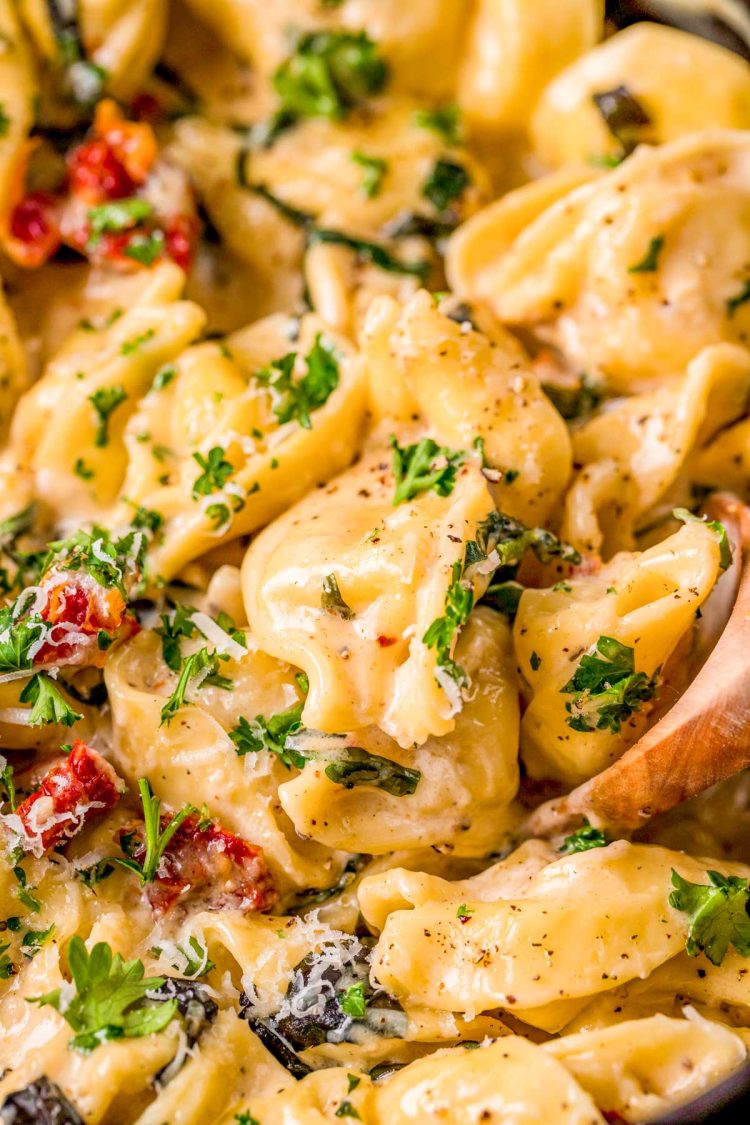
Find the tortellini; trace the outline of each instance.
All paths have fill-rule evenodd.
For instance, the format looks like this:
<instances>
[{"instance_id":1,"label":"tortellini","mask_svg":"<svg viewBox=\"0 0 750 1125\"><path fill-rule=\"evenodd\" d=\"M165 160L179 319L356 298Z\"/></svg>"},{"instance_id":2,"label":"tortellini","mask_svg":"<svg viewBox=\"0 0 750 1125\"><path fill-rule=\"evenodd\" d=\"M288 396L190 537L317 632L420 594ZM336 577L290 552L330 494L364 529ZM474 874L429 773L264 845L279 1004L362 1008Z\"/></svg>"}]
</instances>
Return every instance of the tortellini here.
<instances>
[{"instance_id":1,"label":"tortellini","mask_svg":"<svg viewBox=\"0 0 750 1125\"><path fill-rule=\"evenodd\" d=\"M698 880L706 868L690 857L653 846L633 845L620 841L606 847L563 857L543 869L518 896L489 903L457 897L445 902L434 900L388 914L376 948L372 971L378 980L406 1002L450 1010L478 1012L500 1007L534 1024L534 1010L561 1001L592 996L634 978L645 976L685 948L685 917L668 905L671 869L676 867L684 878ZM462 901L470 914L465 922L458 908ZM747 869L730 865L726 870L739 874Z\"/></svg>"},{"instance_id":2,"label":"tortellini","mask_svg":"<svg viewBox=\"0 0 750 1125\"><path fill-rule=\"evenodd\" d=\"M533 4L521 0L479 0L470 28L459 81L459 101L472 129L481 135L523 130L534 105L551 77L592 47L601 35L604 12L601 0L569 0L563 11L554 0L537 0Z\"/></svg>"},{"instance_id":3,"label":"tortellini","mask_svg":"<svg viewBox=\"0 0 750 1125\"><path fill-rule=\"evenodd\" d=\"M704 484L706 471L700 467L715 441L726 454L727 428L744 416L750 388L750 351L726 344L706 348L689 365L679 387L672 380L655 390L612 401L573 432L574 461L583 467L567 493L563 534L575 547L609 556L617 550L634 548L638 531L672 509L692 502L692 486Z\"/></svg>"},{"instance_id":4,"label":"tortellini","mask_svg":"<svg viewBox=\"0 0 750 1125\"><path fill-rule=\"evenodd\" d=\"M718 45L685 32L648 23L640 23L616 34L578 59L547 86L534 113L531 128L535 152L546 167L555 168L567 163L621 155L621 143L612 135L593 97L622 87L636 101L649 121L633 129L635 141L663 144L708 128L747 129L750 124L750 67L744 59ZM700 97L691 96L700 88Z\"/></svg>"},{"instance_id":5,"label":"tortellini","mask_svg":"<svg viewBox=\"0 0 750 1125\"><path fill-rule=\"evenodd\" d=\"M455 731L426 741L416 751L403 751L373 728L350 735L348 741L419 771L420 777L413 795L398 796L373 789L349 789L328 780L321 765L309 764L298 777L280 786L278 798L299 833L340 849L380 854L398 849L432 845L450 846L454 855L484 855L503 844L516 818L509 805L518 785L517 748L518 715L510 634L507 624L491 610L476 610L457 646L456 656L470 677L473 692L455 719ZM325 739L320 742L325 754Z\"/></svg>"},{"instance_id":6,"label":"tortellini","mask_svg":"<svg viewBox=\"0 0 750 1125\"><path fill-rule=\"evenodd\" d=\"M522 757L532 777L557 779L570 788L610 765L644 731L654 699L658 700L662 682L669 684L669 656L694 623L696 612L711 592L719 574L721 552L716 536L706 525L696 521L643 553L621 553L595 574L569 578L556 588L523 591L514 630L519 667L529 689L529 703L522 720ZM601 637L614 639L632 652L633 672L656 678L642 705L638 704L608 725L604 717L607 711L595 712L582 724L575 724L576 709L570 683L584 654L594 652ZM596 709L595 694L587 702Z\"/></svg>"},{"instance_id":7,"label":"tortellini","mask_svg":"<svg viewBox=\"0 0 750 1125\"><path fill-rule=\"evenodd\" d=\"M491 267L461 276L462 296L487 302L502 321L534 332L541 339L561 349L571 368L601 379L611 390L630 392L646 388L660 377L679 374L701 348L720 341L742 342L750 323L750 303L746 299L750 202L747 134L739 131L713 130L689 136L657 148L641 147L618 168L559 199L521 231L508 248L502 248ZM735 233L729 241L724 235L728 224ZM463 238L465 254L469 227Z\"/></svg>"},{"instance_id":8,"label":"tortellini","mask_svg":"<svg viewBox=\"0 0 750 1125\"><path fill-rule=\"evenodd\" d=\"M140 302L118 316L108 317L101 326L79 325L48 365L42 377L23 398L14 417L11 439L18 461L32 473L36 495L58 520L102 519L115 503L127 471L127 454L124 438L125 423L161 368L177 357L200 333L205 317L195 304L178 300L184 279L180 270L170 265L155 271L143 288Z\"/></svg>"},{"instance_id":9,"label":"tortellini","mask_svg":"<svg viewBox=\"0 0 750 1125\"><path fill-rule=\"evenodd\" d=\"M151 565L155 574L171 577L185 564L203 552L262 527L311 488L326 482L352 460L363 423L365 389L361 362L346 341L332 332L313 314L299 319L280 315L259 321L219 342L204 342L183 352L142 401L127 426L125 441L130 459L122 489L122 499L158 513L164 523L152 544Z\"/></svg>"},{"instance_id":10,"label":"tortellini","mask_svg":"<svg viewBox=\"0 0 750 1125\"><path fill-rule=\"evenodd\" d=\"M45 106L45 115L55 122L69 119L72 105L84 109L93 105L104 90L123 101L131 100L142 87L160 53L167 17L167 6L164 0L81 0L69 8L61 4L45 5L35 0L20 0L20 12L43 66L47 71L49 104Z\"/></svg>"},{"instance_id":11,"label":"tortellini","mask_svg":"<svg viewBox=\"0 0 750 1125\"><path fill-rule=\"evenodd\" d=\"M356 731L373 724L405 748L454 730L457 703L447 679L448 692L437 678L436 651L422 640L433 622L443 615L455 564L461 564L466 548L494 507L478 461L467 461L460 469L452 492L443 498L430 490L394 507L395 484L387 450L377 448L355 467L290 509L253 541L243 563L243 589L250 628L264 650L302 667L309 678L309 692L302 718L306 726L328 732ZM345 608L325 597L333 582ZM480 594L487 585L487 577L477 573L475 583Z\"/></svg>"},{"instance_id":12,"label":"tortellini","mask_svg":"<svg viewBox=\"0 0 750 1125\"><path fill-rule=\"evenodd\" d=\"M428 294L420 292L401 311L394 301L384 298L372 302L362 333L371 411L375 420L387 418L402 424L423 417L440 440L455 448L470 448L480 440L487 465L500 472L491 489L499 509L530 523L543 523L555 509L570 472L571 458L568 434L560 417L543 394L518 342L508 333L500 332L491 340L442 314Z\"/></svg>"}]
</instances>

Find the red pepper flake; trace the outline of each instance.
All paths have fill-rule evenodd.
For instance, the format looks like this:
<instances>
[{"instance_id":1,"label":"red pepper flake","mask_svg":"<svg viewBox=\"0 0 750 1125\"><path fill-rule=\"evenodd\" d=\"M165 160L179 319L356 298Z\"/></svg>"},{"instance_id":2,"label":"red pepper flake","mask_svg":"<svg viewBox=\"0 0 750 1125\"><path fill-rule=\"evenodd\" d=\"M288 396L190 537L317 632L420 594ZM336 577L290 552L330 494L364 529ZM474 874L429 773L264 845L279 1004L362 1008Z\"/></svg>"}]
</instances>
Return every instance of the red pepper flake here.
<instances>
[{"instance_id":1,"label":"red pepper flake","mask_svg":"<svg viewBox=\"0 0 750 1125\"><path fill-rule=\"evenodd\" d=\"M20 846L39 855L74 836L91 820L114 807L125 788L125 784L101 755L78 739L67 758L50 769L36 790L19 805L16 812L23 826L24 836L19 839Z\"/></svg>"},{"instance_id":2,"label":"red pepper flake","mask_svg":"<svg viewBox=\"0 0 750 1125\"><path fill-rule=\"evenodd\" d=\"M380 647L385 648L394 645L397 641L397 637L390 637L383 635L379 635L377 638L377 642Z\"/></svg>"},{"instance_id":3,"label":"red pepper flake","mask_svg":"<svg viewBox=\"0 0 750 1125\"><path fill-rule=\"evenodd\" d=\"M210 820L191 814L182 823L170 841L162 857L155 881L145 887L149 903L156 914L164 914L179 901L200 899L203 907L209 910L237 909L245 913L269 910L277 900L278 895L261 849ZM121 829L119 836L124 852L142 864L145 857L144 824L140 821ZM160 831L164 831L172 817L164 814L160 822Z\"/></svg>"}]
</instances>

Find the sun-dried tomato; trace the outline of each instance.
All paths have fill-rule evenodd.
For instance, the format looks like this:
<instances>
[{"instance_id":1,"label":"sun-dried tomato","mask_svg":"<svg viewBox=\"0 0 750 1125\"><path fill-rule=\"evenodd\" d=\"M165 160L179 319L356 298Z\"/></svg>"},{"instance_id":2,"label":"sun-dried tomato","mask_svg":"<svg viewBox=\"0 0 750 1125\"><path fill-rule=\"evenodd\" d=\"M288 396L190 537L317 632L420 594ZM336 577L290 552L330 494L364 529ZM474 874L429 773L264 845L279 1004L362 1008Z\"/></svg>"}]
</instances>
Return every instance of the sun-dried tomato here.
<instances>
[{"instance_id":1,"label":"sun-dried tomato","mask_svg":"<svg viewBox=\"0 0 750 1125\"><path fill-rule=\"evenodd\" d=\"M41 612L42 619L57 627L52 629L50 639L40 649L34 659L34 665L71 662L102 666L106 657L106 648L102 649L94 639L102 632L107 634L111 641L135 635L140 628L136 620L127 609L127 603L117 588L105 588L91 581L79 572L52 573L43 585L47 593L47 601ZM85 635L91 641L74 640L70 642L65 640L66 626L73 626L76 633ZM83 655L82 646L85 650L86 660L77 659Z\"/></svg>"},{"instance_id":2,"label":"sun-dried tomato","mask_svg":"<svg viewBox=\"0 0 750 1125\"><path fill-rule=\"evenodd\" d=\"M199 899L207 910L238 909L245 913L265 911L273 907L278 895L261 849L215 823L191 814L182 823L170 841L161 859L155 881L147 885L146 893L153 910L162 915L180 900ZM120 835L121 845L128 855L142 863L146 853L143 821L122 829ZM164 831L172 818L168 814L161 818L160 831Z\"/></svg>"},{"instance_id":3,"label":"sun-dried tomato","mask_svg":"<svg viewBox=\"0 0 750 1125\"><path fill-rule=\"evenodd\" d=\"M68 757L51 768L40 783L39 787L18 806L16 812L23 826L25 835L18 840L21 846L38 854L42 851L47 851L75 835L91 820L114 807L125 788L124 783L101 755L78 739L73 745Z\"/></svg>"},{"instance_id":4,"label":"sun-dried tomato","mask_svg":"<svg viewBox=\"0 0 750 1125\"><path fill-rule=\"evenodd\" d=\"M200 223L196 215L181 214L172 219L165 229L165 244L166 252L172 260L186 272L189 271L195 251L200 231Z\"/></svg>"},{"instance_id":5,"label":"sun-dried tomato","mask_svg":"<svg viewBox=\"0 0 750 1125\"><path fill-rule=\"evenodd\" d=\"M96 139L80 145L73 149L68 158L70 188L74 194L81 197L91 204L98 204L109 200L125 198L132 194L137 186L106 139Z\"/></svg>"},{"instance_id":6,"label":"sun-dried tomato","mask_svg":"<svg viewBox=\"0 0 750 1125\"><path fill-rule=\"evenodd\" d=\"M56 204L54 198L47 193L39 191L28 194L15 206L10 216L9 229L10 236L18 242L17 251L18 255L23 258L23 264L33 268L41 265L49 259L59 247L61 242L56 216Z\"/></svg>"}]
</instances>

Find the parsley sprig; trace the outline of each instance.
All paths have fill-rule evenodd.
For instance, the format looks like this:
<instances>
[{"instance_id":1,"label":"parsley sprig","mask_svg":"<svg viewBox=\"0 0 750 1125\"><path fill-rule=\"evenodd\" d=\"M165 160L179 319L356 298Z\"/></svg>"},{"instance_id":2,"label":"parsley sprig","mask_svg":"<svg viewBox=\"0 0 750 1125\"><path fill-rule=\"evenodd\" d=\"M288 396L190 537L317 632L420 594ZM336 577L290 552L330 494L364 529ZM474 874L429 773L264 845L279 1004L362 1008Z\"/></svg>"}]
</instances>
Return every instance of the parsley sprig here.
<instances>
[{"instance_id":1,"label":"parsley sprig","mask_svg":"<svg viewBox=\"0 0 750 1125\"><path fill-rule=\"evenodd\" d=\"M684 879L673 869L671 875L673 890L669 897L670 906L689 915L689 932L685 950L692 957L703 951L711 963L717 966L721 964L731 944L742 957L750 957L750 917L747 910L750 893L746 879L735 876L724 876L715 871L707 870L709 885L691 883Z\"/></svg>"},{"instance_id":2,"label":"parsley sprig","mask_svg":"<svg viewBox=\"0 0 750 1125\"><path fill-rule=\"evenodd\" d=\"M239 756L266 750L276 755L288 770L293 766L298 769L302 769L307 761L306 757L286 744L289 737L301 730L301 717L305 702L304 698L289 707L266 718L258 714L253 721L241 716L238 723L228 734L231 739ZM308 678L302 673L297 676L298 685L306 696L308 688Z\"/></svg>"},{"instance_id":3,"label":"parsley sprig","mask_svg":"<svg viewBox=\"0 0 750 1125\"><path fill-rule=\"evenodd\" d=\"M622 722L641 709L642 704L653 699L658 688L659 669L650 677L644 672L634 672L634 649L609 636L601 635L597 641L592 652L583 654L572 678L561 688L561 692L572 695L572 699L566 703L567 723L573 730L580 732L607 730L614 734L620 734Z\"/></svg>"},{"instance_id":4,"label":"parsley sprig","mask_svg":"<svg viewBox=\"0 0 750 1125\"><path fill-rule=\"evenodd\" d=\"M72 708L52 680L44 674L37 673L27 683L20 695L20 702L33 704L27 720L30 726L37 726L59 724L69 727L84 717Z\"/></svg>"},{"instance_id":5,"label":"parsley sprig","mask_svg":"<svg viewBox=\"0 0 750 1125\"><path fill-rule=\"evenodd\" d=\"M107 1040L142 1037L162 1031L178 1013L177 1001L173 999L157 1002L149 1001L147 994L164 985L165 977L145 977L143 963L137 959L125 961L119 953L114 955L110 946L104 942L96 943L89 954L80 936L70 938L66 951L67 959L76 992L70 1000L60 988L38 997L28 998L30 1002L54 1007L76 1033L70 1045L86 1054Z\"/></svg>"},{"instance_id":6,"label":"parsley sprig","mask_svg":"<svg viewBox=\"0 0 750 1125\"><path fill-rule=\"evenodd\" d=\"M161 710L161 725L169 724L186 701L186 694L192 681L198 681L199 686L207 684L231 691L233 687L232 679L220 675L220 661L230 659L225 655L204 647L187 657L184 661L176 687Z\"/></svg>"},{"instance_id":7,"label":"parsley sprig","mask_svg":"<svg viewBox=\"0 0 750 1125\"><path fill-rule=\"evenodd\" d=\"M281 425L296 419L302 427L308 430L312 428L311 414L323 406L339 384L339 367L333 350L322 343L322 336L318 334L311 350L305 358L306 374L296 381L293 376L298 354L293 352L271 362L269 366L257 372L255 377L259 384L268 388L271 392L273 413Z\"/></svg>"},{"instance_id":8,"label":"parsley sprig","mask_svg":"<svg viewBox=\"0 0 750 1125\"><path fill-rule=\"evenodd\" d=\"M455 451L445 446L439 446L433 439L426 437L416 443L404 447L400 446L395 435L391 434L389 440L392 451L392 464L396 485L393 502L394 506L410 500L422 492L431 490L444 497L451 494L455 485L457 469L467 460L468 454L464 451Z\"/></svg>"},{"instance_id":9,"label":"parsley sprig","mask_svg":"<svg viewBox=\"0 0 750 1125\"><path fill-rule=\"evenodd\" d=\"M733 552L725 526L718 520L709 521L706 516L700 517L683 508L673 509L673 516L684 523L702 523L716 536L720 551L720 569L725 570L732 564Z\"/></svg>"},{"instance_id":10,"label":"parsley sprig","mask_svg":"<svg viewBox=\"0 0 750 1125\"><path fill-rule=\"evenodd\" d=\"M136 875L142 885L154 882L163 855L171 840L185 819L198 811L194 806L188 804L183 806L169 821L165 828L161 830L161 799L155 796L148 778L140 778L139 789L142 804L144 821L145 853L143 861L139 862L131 856L107 857L108 862L116 863Z\"/></svg>"},{"instance_id":11,"label":"parsley sprig","mask_svg":"<svg viewBox=\"0 0 750 1125\"><path fill-rule=\"evenodd\" d=\"M423 636L423 642L427 647L436 649L437 664L460 686L468 686L468 676L464 669L452 659L452 651L455 638L468 620L474 605L474 595L471 585L464 578L464 566L460 560L453 564L450 584L445 597L444 614L433 621Z\"/></svg>"}]
</instances>

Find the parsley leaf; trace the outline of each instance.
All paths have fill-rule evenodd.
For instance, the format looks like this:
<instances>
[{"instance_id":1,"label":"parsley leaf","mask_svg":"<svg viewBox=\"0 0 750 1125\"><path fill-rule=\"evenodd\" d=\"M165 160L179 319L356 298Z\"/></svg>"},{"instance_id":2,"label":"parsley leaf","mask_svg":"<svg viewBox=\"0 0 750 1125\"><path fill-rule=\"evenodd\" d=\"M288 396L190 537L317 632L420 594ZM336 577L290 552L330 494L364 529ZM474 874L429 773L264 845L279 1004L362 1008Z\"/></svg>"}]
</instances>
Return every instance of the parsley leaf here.
<instances>
[{"instance_id":1,"label":"parsley leaf","mask_svg":"<svg viewBox=\"0 0 750 1125\"><path fill-rule=\"evenodd\" d=\"M714 966L720 966L731 944L744 957L750 956L750 918L747 912L749 894L747 880L736 876L725 877L714 871L707 871L710 885L694 884L684 879L673 869L671 875L673 890L668 899L672 907L689 915L689 934L685 949L691 957L703 951Z\"/></svg>"},{"instance_id":2,"label":"parsley leaf","mask_svg":"<svg viewBox=\"0 0 750 1125\"><path fill-rule=\"evenodd\" d=\"M628 272L632 274L656 272L658 268L659 261L659 257L663 248L665 240L663 235L658 235L651 239L649 246L645 254L641 260L635 264L629 267Z\"/></svg>"},{"instance_id":3,"label":"parsley leaf","mask_svg":"<svg viewBox=\"0 0 750 1125\"><path fill-rule=\"evenodd\" d=\"M209 495L215 491L223 489L228 479L234 472L234 466L224 459L224 449L218 446L214 446L210 449L207 457L198 452L193 453L193 457L203 471L192 486L192 496L195 500L202 495Z\"/></svg>"},{"instance_id":4,"label":"parsley leaf","mask_svg":"<svg viewBox=\"0 0 750 1125\"><path fill-rule=\"evenodd\" d=\"M23 955L28 958L32 958L54 933L56 928L53 922L49 927L43 930L27 930L22 937L21 944Z\"/></svg>"},{"instance_id":5,"label":"parsley leaf","mask_svg":"<svg viewBox=\"0 0 750 1125\"><path fill-rule=\"evenodd\" d=\"M76 1033L71 1042L72 1047L87 1053L106 1040L122 1038L136 1038L162 1031L177 1014L177 1001L173 999L156 1003L148 1002L147 993L165 984L165 977L144 978L144 964L139 960L124 961L119 953L113 956L111 947L105 942L96 943L89 955L81 938L74 935L67 945L66 954L76 993L71 999L63 998L63 990L59 988L43 996L29 998L29 1002L52 1006L59 1012Z\"/></svg>"},{"instance_id":6,"label":"parsley leaf","mask_svg":"<svg viewBox=\"0 0 750 1125\"><path fill-rule=\"evenodd\" d=\"M271 362L269 366L256 373L256 378L261 385L268 387L272 396L272 409L280 425L296 419L302 427L308 430L312 428L311 413L323 406L339 383L339 367L333 351L321 343L321 337L318 333L313 347L305 359L307 372L301 379L294 381L293 374L298 354L293 352Z\"/></svg>"},{"instance_id":7,"label":"parsley leaf","mask_svg":"<svg viewBox=\"0 0 750 1125\"><path fill-rule=\"evenodd\" d=\"M192 680L198 680L198 686L209 684L231 691L233 686L231 679L219 675L219 671L221 656L215 652L211 652L205 647L185 658L175 690L161 709L161 725L169 724L186 701L186 693Z\"/></svg>"},{"instance_id":8,"label":"parsley leaf","mask_svg":"<svg viewBox=\"0 0 750 1125\"><path fill-rule=\"evenodd\" d=\"M165 248L165 236L161 230L157 229L148 234L138 234L133 237L122 250L122 256L134 260L147 267L152 266L157 259L161 256Z\"/></svg>"},{"instance_id":9,"label":"parsley leaf","mask_svg":"<svg viewBox=\"0 0 750 1125\"><path fill-rule=\"evenodd\" d=\"M177 604L171 614L165 614L161 616L162 626L154 630L155 634L161 637L163 660L172 671L179 672L182 665L182 659L180 641L182 637L191 638L196 634L196 627L192 619L196 609L190 605Z\"/></svg>"},{"instance_id":10,"label":"parsley leaf","mask_svg":"<svg viewBox=\"0 0 750 1125\"><path fill-rule=\"evenodd\" d=\"M47 627L44 621L38 613L21 620L14 616L18 601L15 607L0 607L0 673L4 673L29 669L33 666L29 653L32 646L44 633Z\"/></svg>"},{"instance_id":11,"label":"parsley leaf","mask_svg":"<svg viewBox=\"0 0 750 1125\"><path fill-rule=\"evenodd\" d=\"M609 636L600 636L592 652L582 655L575 675L559 690L574 697L566 703L567 723L574 731L585 732L608 729L611 733L620 734L622 721L641 709L642 704L654 698L658 685L658 671L651 677L634 670L634 649Z\"/></svg>"},{"instance_id":12,"label":"parsley leaf","mask_svg":"<svg viewBox=\"0 0 750 1125\"><path fill-rule=\"evenodd\" d=\"M295 52L279 66L273 77L274 88L280 100L281 113L289 120L311 117L322 117L332 120L341 119L362 100L381 91L388 77L388 68L376 45L365 32L322 31L305 34L298 41Z\"/></svg>"},{"instance_id":13,"label":"parsley leaf","mask_svg":"<svg viewBox=\"0 0 750 1125\"><path fill-rule=\"evenodd\" d=\"M258 714L252 722L244 717L240 718L238 724L228 733L239 756L266 750L276 755L289 770L292 766L302 770L307 760L305 756L293 749L286 746L287 738L301 730L301 717L304 706L304 698L288 708L272 715L267 719ZM307 678L299 677L306 690Z\"/></svg>"},{"instance_id":14,"label":"parsley leaf","mask_svg":"<svg viewBox=\"0 0 750 1125\"><path fill-rule=\"evenodd\" d=\"M164 516L156 510L147 508L139 504L135 509L132 520L132 527L139 529L146 530L154 534L158 533L164 522Z\"/></svg>"},{"instance_id":15,"label":"parsley leaf","mask_svg":"<svg viewBox=\"0 0 750 1125\"><path fill-rule=\"evenodd\" d=\"M604 833L590 824L588 820L584 818L584 824L570 835L565 837L562 844L558 850L564 854L573 854L596 848L608 846L608 842Z\"/></svg>"},{"instance_id":16,"label":"parsley leaf","mask_svg":"<svg viewBox=\"0 0 750 1125\"><path fill-rule=\"evenodd\" d=\"M143 811L145 840L145 855L142 863L128 856L127 858L111 856L106 857L108 862L116 863L136 875L142 885L155 881L162 856L173 836L186 818L197 811L193 805L184 805L169 821L165 828L161 831L161 800L154 795L148 778L140 778L139 789Z\"/></svg>"},{"instance_id":17,"label":"parsley leaf","mask_svg":"<svg viewBox=\"0 0 750 1125\"><path fill-rule=\"evenodd\" d=\"M719 520L708 521L706 517L698 517L685 508L673 509L673 516L684 523L704 523L716 536L720 550L720 569L725 570L731 565L733 554L725 526Z\"/></svg>"},{"instance_id":18,"label":"parsley leaf","mask_svg":"<svg viewBox=\"0 0 750 1125\"><path fill-rule=\"evenodd\" d=\"M456 916L463 924L475 913L474 908L470 908L465 904L460 904L457 909Z\"/></svg>"},{"instance_id":19,"label":"parsley leaf","mask_svg":"<svg viewBox=\"0 0 750 1125\"><path fill-rule=\"evenodd\" d=\"M339 1003L341 1008L345 1013L353 1018L362 1018L366 1015L367 1003L364 988L364 983L361 981L350 986L339 994Z\"/></svg>"},{"instance_id":20,"label":"parsley leaf","mask_svg":"<svg viewBox=\"0 0 750 1125\"><path fill-rule=\"evenodd\" d=\"M65 540L49 541L47 553L42 564L42 573L46 573L53 565L61 570L76 570L85 569L101 586L116 587L123 596L127 597L126 582L137 574L142 566L148 540L140 531L134 530L115 540L106 529L94 525L90 531L79 530Z\"/></svg>"},{"instance_id":21,"label":"parsley leaf","mask_svg":"<svg viewBox=\"0 0 750 1125\"><path fill-rule=\"evenodd\" d=\"M463 564L458 561L453 564L451 582L446 595L443 615L432 622L422 639L425 645L436 650L437 663L460 687L469 684L465 670L452 659L451 652L455 637L468 620L474 605L473 591L463 578Z\"/></svg>"},{"instance_id":22,"label":"parsley leaf","mask_svg":"<svg viewBox=\"0 0 750 1125\"><path fill-rule=\"evenodd\" d=\"M103 233L121 231L135 225L152 214L154 206L144 199L134 197L114 201L91 208L88 212L88 217L92 234L95 240L99 239Z\"/></svg>"},{"instance_id":23,"label":"parsley leaf","mask_svg":"<svg viewBox=\"0 0 750 1125\"><path fill-rule=\"evenodd\" d=\"M14 777L14 767L0 754L0 781L5 789L6 795L11 812L15 812L17 806L16 791Z\"/></svg>"},{"instance_id":24,"label":"parsley leaf","mask_svg":"<svg viewBox=\"0 0 750 1125\"><path fill-rule=\"evenodd\" d=\"M417 111L414 118L417 125L438 135L447 146L454 146L460 143L461 137L460 111L456 104L452 103L431 110L427 109Z\"/></svg>"},{"instance_id":25,"label":"parsley leaf","mask_svg":"<svg viewBox=\"0 0 750 1125\"><path fill-rule=\"evenodd\" d=\"M344 1099L340 1104L337 1110L335 1111L334 1116L339 1118L350 1117L361 1120L360 1114L350 1101Z\"/></svg>"},{"instance_id":26,"label":"parsley leaf","mask_svg":"<svg viewBox=\"0 0 750 1125\"><path fill-rule=\"evenodd\" d=\"M438 211L443 212L456 200L461 196L471 182L470 177L464 166L453 161L439 159L435 163L429 176L422 186L421 195L430 201Z\"/></svg>"},{"instance_id":27,"label":"parsley leaf","mask_svg":"<svg viewBox=\"0 0 750 1125\"><path fill-rule=\"evenodd\" d=\"M19 698L21 702L33 704L28 720L29 725L36 726L59 724L71 726L77 721L83 718L82 714L75 711L68 703L60 691L48 676L38 673L28 681Z\"/></svg>"},{"instance_id":28,"label":"parsley leaf","mask_svg":"<svg viewBox=\"0 0 750 1125\"><path fill-rule=\"evenodd\" d=\"M95 475L95 471L87 466L83 458L80 457L75 460L73 472L83 480L91 480Z\"/></svg>"},{"instance_id":29,"label":"parsley leaf","mask_svg":"<svg viewBox=\"0 0 750 1125\"><path fill-rule=\"evenodd\" d=\"M110 416L128 397L122 385L115 385L100 388L88 397L94 408L98 420L94 439L96 447L105 447L108 442L108 429Z\"/></svg>"},{"instance_id":30,"label":"parsley leaf","mask_svg":"<svg viewBox=\"0 0 750 1125\"><path fill-rule=\"evenodd\" d=\"M440 496L448 496L454 489L457 469L468 459L465 451L453 451L447 447L438 445L430 438L422 438L418 443L403 447L399 445L395 435L391 434L389 440L393 452L392 463L396 486L393 502L394 506L412 499L421 492L433 490Z\"/></svg>"},{"instance_id":31,"label":"parsley leaf","mask_svg":"<svg viewBox=\"0 0 750 1125\"><path fill-rule=\"evenodd\" d=\"M365 198L369 199L373 198L379 194L388 166L384 159L366 154L360 151L352 151L351 156L352 161L360 167L363 172L360 189Z\"/></svg>"},{"instance_id":32,"label":"parsley leaf","mask_svg":"<svg viewBox=\"0 0 750 1125\"><path fill-rule=\"evenodd\" d=\"M10 943L0 944L0 980L7 980L17 971L16 967L8 955L7 950L11 948Z\"/></svg>"},{"instance_id":33,"label":"parsley leaf","mask_svg":"<svg viewBox=\"0 0 750 1125\"><path fill-rule=\"evenodd\" d=\"M355 613L345 601L339 588L335 574L331 573L324 578L321 599L321 608L330 614L339 617L344 620L350 620L355 617Z\"/></svg>"},{"instance_id":34,"label":"parsley leaf","mask_svg":"<svg viewBox=\"0 0 750 1125\"><path fill-rule=\"evenodd\" d=\"M585 417L594 411L600 404L604 396L602 386L584 373L574 387L551 384L542 384L542 390L565 420L571 420Z\"/></svg>"}]
</instances>

